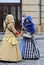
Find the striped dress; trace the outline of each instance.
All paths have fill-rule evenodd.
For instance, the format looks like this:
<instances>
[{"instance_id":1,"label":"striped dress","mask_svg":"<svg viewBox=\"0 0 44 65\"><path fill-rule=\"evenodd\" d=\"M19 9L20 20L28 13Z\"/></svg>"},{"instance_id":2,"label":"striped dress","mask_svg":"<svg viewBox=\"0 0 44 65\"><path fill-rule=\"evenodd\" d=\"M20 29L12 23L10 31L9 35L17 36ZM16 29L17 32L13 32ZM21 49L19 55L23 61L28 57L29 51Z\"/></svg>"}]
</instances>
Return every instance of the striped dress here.
<instances>
[{"instance_id":1,"label":"striped dress","mask_svg":"<svg viewBox=\"0 0 44 65\"><path fill-rule=\"evenodd\" d=\"M20 44L20 48L21 54L23 59L39 59L40 57L40 53L37 46L37 42L34 36L30 37L32 38L25 36L23 36L23 39L21 43Z\"/></svg>"}]
</instances>

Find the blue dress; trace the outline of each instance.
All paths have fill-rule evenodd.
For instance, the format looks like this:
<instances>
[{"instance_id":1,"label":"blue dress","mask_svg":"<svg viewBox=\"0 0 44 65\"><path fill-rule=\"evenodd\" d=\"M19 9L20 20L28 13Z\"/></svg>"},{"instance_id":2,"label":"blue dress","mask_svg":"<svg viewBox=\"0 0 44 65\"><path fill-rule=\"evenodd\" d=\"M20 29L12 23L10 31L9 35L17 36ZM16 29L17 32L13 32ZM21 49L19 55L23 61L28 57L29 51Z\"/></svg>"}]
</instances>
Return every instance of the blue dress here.
<instances>
[{"instance_id":1,"label":"blue dress","mask_svg":"<svg viewBox=\"0 0 44 65\"><path fill-rule=\"evenodd\" d=\"M21 42L19 47L20 47L21 54L23 59L36 59L40 58L40 53L36 45L37 43L34 36L33 35L35 32L35 28L33 22L32 24L33 20L32 22L32 18L33 17L29 16L25 18L23 25L26 29L28 33L31 33L29 34L33 37L32 38L24 37L23 38ZM26 23L26 19L30 20L29 21L29 23Z\"/></svg>"}]
</instances>

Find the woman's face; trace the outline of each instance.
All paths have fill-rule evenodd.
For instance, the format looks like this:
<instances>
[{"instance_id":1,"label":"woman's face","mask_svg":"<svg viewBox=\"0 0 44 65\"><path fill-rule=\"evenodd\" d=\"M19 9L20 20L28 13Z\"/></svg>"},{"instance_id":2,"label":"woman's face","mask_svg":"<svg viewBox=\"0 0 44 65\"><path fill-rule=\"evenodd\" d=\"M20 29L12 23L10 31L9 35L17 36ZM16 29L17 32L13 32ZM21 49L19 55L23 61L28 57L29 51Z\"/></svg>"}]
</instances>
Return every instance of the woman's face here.
<instances>
[{"instance_id":1,"label":"woman's face","mask_svg":"<svg viewBox=\"0 0 44 65\"><path fill-rule=\"evenodd\" d=\"M30 20L26 19L26 22L29 23L29 21Z\"/></svg>"}]
</instances>

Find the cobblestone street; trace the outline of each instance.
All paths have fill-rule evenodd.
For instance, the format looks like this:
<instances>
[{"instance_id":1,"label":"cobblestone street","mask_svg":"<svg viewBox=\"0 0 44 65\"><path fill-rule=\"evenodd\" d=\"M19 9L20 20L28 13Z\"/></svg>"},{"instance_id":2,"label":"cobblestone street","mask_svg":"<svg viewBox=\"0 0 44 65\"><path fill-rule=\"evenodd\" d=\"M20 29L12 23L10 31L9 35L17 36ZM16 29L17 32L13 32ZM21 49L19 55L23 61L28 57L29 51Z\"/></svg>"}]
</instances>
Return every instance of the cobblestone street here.
<instances>
[{"instance_id":1,"label":"cobblestone street","mask_svg":"<svg viewBox=\"0 0 44 65\"><path fill-rule=\"evenodd\" d=\"M44 65L44 57L43 57L38 60L22 60L21 62L15 63L10 63L0 62L0 65Z\"/></svg>"}]
</instances>

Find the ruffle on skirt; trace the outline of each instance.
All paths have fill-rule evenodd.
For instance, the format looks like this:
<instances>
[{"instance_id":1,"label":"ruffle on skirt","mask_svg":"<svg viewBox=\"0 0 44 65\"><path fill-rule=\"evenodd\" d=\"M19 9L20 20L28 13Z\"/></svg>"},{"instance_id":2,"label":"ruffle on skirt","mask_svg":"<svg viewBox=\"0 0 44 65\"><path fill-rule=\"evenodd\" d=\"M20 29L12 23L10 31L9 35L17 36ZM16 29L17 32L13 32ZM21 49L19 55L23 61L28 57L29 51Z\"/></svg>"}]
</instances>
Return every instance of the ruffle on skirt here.
<instances>
[{"instance_id":1,"label":"ruffle on skirt","mask_svg":"<svg viewBox=\"0 0 44 65\"><path fill-rule=\"evenodd\" d=\"M25 38L25 36L20 44L20 49L22 56L23 59L39 59L40 57L40 53L37 46L37 43L34 37L33 36L30 40L30 38Z\"/></svg>"}]
</instances>

